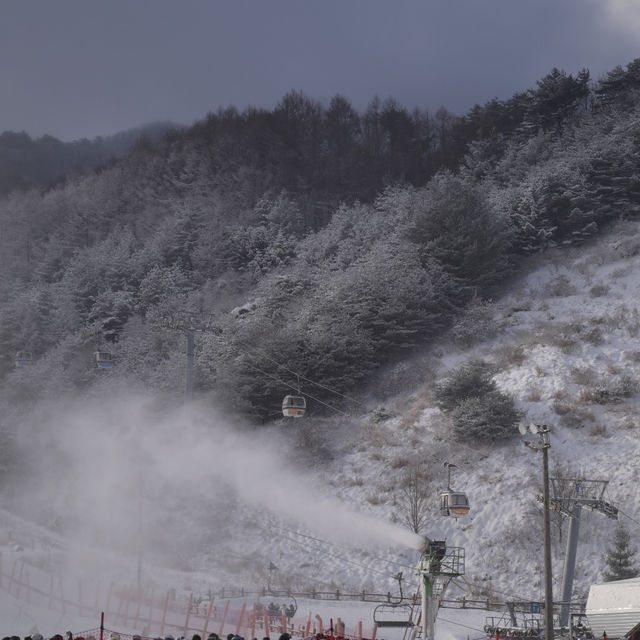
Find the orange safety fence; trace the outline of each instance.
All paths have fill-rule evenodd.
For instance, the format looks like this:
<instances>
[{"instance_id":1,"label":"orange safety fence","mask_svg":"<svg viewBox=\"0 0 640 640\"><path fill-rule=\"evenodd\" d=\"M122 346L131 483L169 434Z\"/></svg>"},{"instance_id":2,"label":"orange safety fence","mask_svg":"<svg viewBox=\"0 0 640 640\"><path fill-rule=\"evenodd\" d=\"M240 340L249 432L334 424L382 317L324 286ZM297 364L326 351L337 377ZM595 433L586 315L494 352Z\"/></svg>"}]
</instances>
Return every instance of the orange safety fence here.
<instances>
[{"instance_id":1,"label":"orange safety fence","mask_svg":"<svg viewBox=\"0 0 640 640\"><path fill-rule=\"evenodd\" d=\"M230 633L249 639L268 636L276 639L283 631L300 638L315 636L320 640L327 638L351 640L364 640L362 620L349 628L339 617L324 622L319 615L291 616L282 611L279 615L256 603L241 602L238 607L232 607L230 599L217 601L213 598L205 600L197 599L191 594L185 599L176 597L175 591L157 592L153 587L143 590L128 586L118 586L112 583L107 588L96 579L63 579L15 558L9 571L5 570L3 554L0 552L0 587L15 597L30 604L67 614L72 613L82 617L97 617L103 612L107 623L128 628L139 629L146 639L168 636L191 638L195 633L205 640L210 633L216 633L223 639ZM377 628L375 624L365 640L375 640ZM117 633L121 640L131 638L126 634ZM90 633L86 632L81 635L85 640Z\"/></svg>"}]
</instances>

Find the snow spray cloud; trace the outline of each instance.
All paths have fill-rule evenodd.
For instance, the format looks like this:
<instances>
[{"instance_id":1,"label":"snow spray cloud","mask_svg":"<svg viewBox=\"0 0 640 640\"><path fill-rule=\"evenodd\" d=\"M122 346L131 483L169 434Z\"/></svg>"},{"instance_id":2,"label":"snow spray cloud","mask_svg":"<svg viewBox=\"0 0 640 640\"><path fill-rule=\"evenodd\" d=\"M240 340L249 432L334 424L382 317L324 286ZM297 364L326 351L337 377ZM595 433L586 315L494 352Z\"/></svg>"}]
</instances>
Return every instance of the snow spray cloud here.
<instances>
[{"instance_id":1,"label":"snow spray cloud","mask_svg":"<svg viewBox=\"0 0 640 640\"><path fill-rule=\"evenodd\" d=\"M22 493L16 488L14 495L31 518L47 525L58 522L65 534L74 533L79 547L106 546L131 553L139 543L150 549L155 544L174 557L191 535L193 544L207 544L202 537L220 529L225 536L226 505L238 502L296 519L321 539L352 547L399 546L422 550L426 539L400 527L352 510L327 494L327 490L292 469L278 449L284 446L281 439L274 443L274 432L237 430L206 408L194 406L172 410L161 409L157 402L142 394L118 393L106 399L58 401L55 405L41 406L18 431L18 443L25 466L18 478ZM146 523L145 542L140 541L141 520Z\"/></svg>"}]
</instances>

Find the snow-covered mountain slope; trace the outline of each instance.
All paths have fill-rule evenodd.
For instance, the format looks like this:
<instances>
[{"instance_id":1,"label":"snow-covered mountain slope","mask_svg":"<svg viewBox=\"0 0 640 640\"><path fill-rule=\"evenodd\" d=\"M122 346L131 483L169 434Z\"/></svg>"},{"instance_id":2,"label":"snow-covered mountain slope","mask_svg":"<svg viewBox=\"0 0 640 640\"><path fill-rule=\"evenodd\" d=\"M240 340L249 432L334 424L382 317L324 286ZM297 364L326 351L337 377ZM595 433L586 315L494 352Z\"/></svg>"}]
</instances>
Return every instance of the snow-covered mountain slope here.
<instances>
[{"instance_id":1,"label":"snow-covered mountain slope","mask_svg":"<svg viewBox=\"0 0 640 640\"><path fill-rule=\"evenodd\" d=\"M514 398L526 422L543 423L551 427L551 475L609 481L607 498L616 504L636 543L637 511L638 406L640 382L640 235L637 223L621 223L612 233L583 248L556 249L534 259L498 301L476 305L437 346L379 374L363 404L354 404L352 414L283 422L258 430L239 427L207 407L168 409L142 393L115 387L93 397L60 401L24 417L15 447L28 454L24 468L4 490L0 543L7 550L54 572L84 572L131 585L141 556L143 583L182 591L270 585L275 588L397 592L396 572L405 571L405 590L412 591L418 582L412 574L421 540L402 524L401 492L408 473L420 462L428 469L423 489L429 505L422 534L466 549L466 577L453 588L477 595L494 595L499 600L542 597L542 516L536 494L541 492L541 455L523 447L517 428L506 441L459 441L453 437L447 417L435 406L434 385L463 362L480 358L494 366L496 384ZM599 579L614 522L597 513L583 511L574 596L584 595L590 583ZM451 483L471 500L471 514L458 520L439 516L438 495L447 483L445 460L456 465ZM554 589L558 594L566 539L566 522L553 515Z\"/></svg>"}]
</instances>

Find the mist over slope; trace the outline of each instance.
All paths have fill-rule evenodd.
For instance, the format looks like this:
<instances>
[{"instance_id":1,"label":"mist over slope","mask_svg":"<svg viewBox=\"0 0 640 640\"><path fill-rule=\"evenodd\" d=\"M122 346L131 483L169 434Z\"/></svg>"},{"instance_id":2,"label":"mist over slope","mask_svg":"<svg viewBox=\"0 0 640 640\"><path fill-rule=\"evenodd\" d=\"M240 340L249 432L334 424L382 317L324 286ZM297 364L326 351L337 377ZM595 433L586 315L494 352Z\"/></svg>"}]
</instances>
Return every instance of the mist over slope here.
<instances>
[{"instance_id":1,"label":"mist over slope","mask_svg":"<svg viewBox=\"0 0 640 640\"><path fill-rule=\"evenodd\" d=\"M84 139L71 142L63 142L51 136L46 135L33 140L27 133L6 131L0 133L0 195L4 196L15 190L22 191L36 187L43 188L72 174L86 174L110 161L123 157L137 144L154 144L168 132L178 127L170 123L155 123L120 132L110 136L98 137L92 140Z\"/></svg>"}]
</instances>

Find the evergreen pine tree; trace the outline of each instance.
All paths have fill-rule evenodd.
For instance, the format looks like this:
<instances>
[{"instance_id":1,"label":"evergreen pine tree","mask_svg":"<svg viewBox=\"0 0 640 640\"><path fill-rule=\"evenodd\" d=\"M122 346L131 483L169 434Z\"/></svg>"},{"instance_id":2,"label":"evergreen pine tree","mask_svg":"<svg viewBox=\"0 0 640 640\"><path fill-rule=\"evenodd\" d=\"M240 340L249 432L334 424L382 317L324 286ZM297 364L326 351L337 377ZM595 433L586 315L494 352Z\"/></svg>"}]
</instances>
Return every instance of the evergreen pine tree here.
<instances>
[{"instance_id":1,"label":"evergreen pine tree","mask_svg":"<svg viewBox=\"0 0 640 640\"><path fill-rule=\"evenodd\" d=\"M615 530L613 540L613 546L608 548L603 558L606 564L606 569L603 575L605 581L621 580L636 577L639 571L635 563L635 557L636 549L632 547L628 530L622 524L618 524Z\"/></svg>"}]
</instances>

